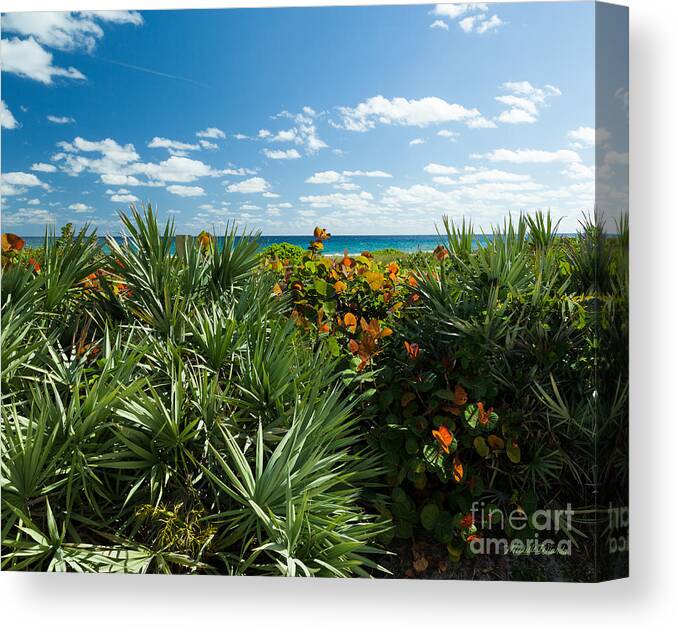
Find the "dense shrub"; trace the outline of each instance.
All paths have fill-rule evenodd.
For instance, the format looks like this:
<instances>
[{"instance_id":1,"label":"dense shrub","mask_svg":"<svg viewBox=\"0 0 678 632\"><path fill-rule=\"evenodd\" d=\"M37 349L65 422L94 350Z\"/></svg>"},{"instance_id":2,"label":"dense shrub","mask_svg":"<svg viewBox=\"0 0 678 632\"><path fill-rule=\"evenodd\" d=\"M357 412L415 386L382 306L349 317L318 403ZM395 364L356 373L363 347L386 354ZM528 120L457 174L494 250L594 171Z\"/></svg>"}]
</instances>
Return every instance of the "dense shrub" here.
<instances>
[{"instance_id":1,"label":"dense shrub","mask_svg":"<svg viewBox=\"0 0 678 632\"><path fill-rule=\"evenodd\" d=\"M285 242L281 242L279 243L272 244L262 249L260 256L265 260L269 260L273 261L278 260L284 263L296 264L300 262L305 253L305 250L299 246Z\"/></svg>"}]
</instances>

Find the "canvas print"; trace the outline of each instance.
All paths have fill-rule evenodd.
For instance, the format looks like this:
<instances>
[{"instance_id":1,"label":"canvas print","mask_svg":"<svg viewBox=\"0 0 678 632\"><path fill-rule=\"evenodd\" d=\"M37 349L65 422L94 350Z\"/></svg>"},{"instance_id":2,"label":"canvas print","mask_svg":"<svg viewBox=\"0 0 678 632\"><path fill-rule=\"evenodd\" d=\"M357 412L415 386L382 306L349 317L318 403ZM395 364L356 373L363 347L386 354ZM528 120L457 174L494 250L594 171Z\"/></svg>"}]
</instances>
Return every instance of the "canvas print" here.
<instances>
[{"instance_id":1,"label":"canvas print","mask_svg":"<svg viewBox=\"0 0 678 632\"><path fill-rule=\"evenodd\" d=\"M2 571L282 576L595 582L628 575L628 107L628 9L599 2L516 3L141 11L18 12L2 14L2 330L1 335Z\"/></svg>"}]
</instances>

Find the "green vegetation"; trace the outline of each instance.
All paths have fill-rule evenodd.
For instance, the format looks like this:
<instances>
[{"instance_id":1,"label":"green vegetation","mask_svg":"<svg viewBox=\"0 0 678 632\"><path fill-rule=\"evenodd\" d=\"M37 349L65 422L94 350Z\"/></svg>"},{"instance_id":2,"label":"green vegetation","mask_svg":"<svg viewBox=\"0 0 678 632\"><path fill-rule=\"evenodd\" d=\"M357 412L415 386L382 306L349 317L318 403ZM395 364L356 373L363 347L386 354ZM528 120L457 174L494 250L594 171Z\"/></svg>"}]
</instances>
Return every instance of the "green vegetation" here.
<instances>
[{"instance_id":1,"label":"green vegetation","mask_svg":"<svg viewBox=\"0 0 678 632\"><path fill-rule=\"evenodd\" d=\"M507 528L478 524L471 510L474 501L502 511L575 507L575 524L569 535L592 565L592 536L608 502L623 503L627 474L628 225L625 220L612 238L594 223L584 222L578 237L562 238L547 214L510 220L478 243L471 225L445 223L444 243L434 253L322 256L328 233L318 227L308 250L280 243L258 254L255 236L228 231L219 250L205 233L182 258L171 255L173 225L159 226L151 208L122 217L129 239L123 245L110 239L104 255L91 231L68 231L27 255L18 236L3 235L2 322L2 569L341 576L403 574L398 559L385 551L425 543L452 565L472 563L469 550L475 538ZM419 552L412 572L425 572Z\"/></svg>"}]
</instances>

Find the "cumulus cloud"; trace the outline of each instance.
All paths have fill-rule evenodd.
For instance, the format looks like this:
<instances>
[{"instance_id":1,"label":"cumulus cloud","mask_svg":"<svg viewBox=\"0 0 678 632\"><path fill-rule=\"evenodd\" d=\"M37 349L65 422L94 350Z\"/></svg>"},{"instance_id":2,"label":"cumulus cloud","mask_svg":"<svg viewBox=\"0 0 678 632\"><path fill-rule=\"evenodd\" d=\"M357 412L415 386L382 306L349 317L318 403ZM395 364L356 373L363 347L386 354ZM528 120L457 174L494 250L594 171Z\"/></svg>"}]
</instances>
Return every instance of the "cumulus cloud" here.
<instances>
[{"instance_id":1,"label":"cumulus cloud","mask_svg":"<svg viewBox=\"0 0 678 632\"><path fill-rule=\"evenodd\" d=\"M206 194L204 188L197 186L175 185L171 185L167 187L167 191L175 195L182 197L193 197L202 196Z\"/></svg>"},{"instance_id":2,"label":"cumulus cloud","mask_svg":"<svg viewBox=\"0 0 678 632\"><path fill-rule=\"evenodd\" d=\"M18 127L18 123L12 113L7 106L4 100L0 100L0 127L7 129L14 129Z\"/></svg>"},{"instance_id":3,"label":"cumulus cloud","mask_svg":"<svg viewBox=\"0 0 678 632\"><path fill-rule=\"evenodd\" d=\"M381 95L370 98L354 107L338 107L341 118L339 126L351 131L364 132L374 128L377 124L425 127L434 124L462 121L468 124L481 116L477 108L470 109L455 103L450 103L438 97L427 97L409 100L402 97L388 99Z\"/></svg>"},{"instance_id":4,"label":"cumulus cloud","mask_svg":"<svg viewBox=\"0 0 678 632\"><path fill-rule=\"evenodd\" d=\"M170 154L180 156L186 156L187 152L200 149L200 144L192 144L160 137L155 137L146 145L150 148L162 148L167 150Z\"/></svg>"},{"instance_id":5,"label":"cumulus cloud","mask_svg":"<svg viewBox=\"0 0 678 632\"><path fill-rule=\"evenodd\" d=\"M485 154L474 154L472 158L483 158L495 162L506 162L518 164L539 163L573 163L582 162L579 154L571 150L562 150L550 151L531 149L520 149L516 150L502 149L497 149Z\"/></svg>"},{"instance_id":6,"label":"cumulus cloud","mask_svg":"<svg viewBox=\"0 0 678 632\"><path fill-rule=\"evenodd\" d=\"M454 4L437 4L432 13L452 20L456 19L467 13L477 11L483 13L487 11L488 7L486 3L456 3Z\"/></svg>"},{"instance_id":7,"label":"cumulus cloud","mask_svg":"<svg viewBox=\"0 0 678 632\"><path fill-rule=\"evenodd\" d=\"M301 112L293 113L285 110L277 114L273 119L287 119L293 123L292 127L272 132L266 128L258 131L258 138L270 142L291 142L298 146L303 147L305 152L311 155L329 146L318 136L316 121L319 115L310 106L305 106ZM284 156L280 155L278 159L282 159L300 156Z\"/></svg>"},{"instance_id":8,"label":"cumulus cloud","mask_svg":"<svg viewBox=\"0 0 678 632\"><path fill-rule=\"evenodd\" d=\"M64 68L52 64L53 56L45 47L68 51L83 49L89 52L93 50L97 42L105 34L100 23L110 23L139 25L143 23L142 15L133 11L110 11L64 12L39 11L8 13L3 15L2 22L3 31L21 36L2 40L2 71L12 73L50 85L55 77L62 77L84 81L84 75L74 67Z\"/></svg>"},{"instance_id":9,"label":"cumulus cloud","mask_svg":"<svg viewBox=\"0 0 678 632\"><path fill-rule=\"evenodd\" d=\"M64 50L84 49L90 51L95 47L96 43L104 34L99 22L109 22L123 24L141 25L144 21L139 13L127 11L52 12L47 11L39 12L24 12L10 13L3 15L3 30L32 38L44 46Z\"/></svg>"},{"instance_id":10,"label":"cumulus cloud","mask_svg":"<svg viewBox=\"0 0 678 632\"><path fill-rule=\"evenodd\" d=\"M218 170L203 162L181 155L172 155L166 160L158 162L142 162L133 144L121 144L110 138L97 141L91 141L77 136L72 142L58 142L61 151L55 154L53 159L62 165L63 170L71 175L77 175L84 171L98 174L103 183L116 186L163 186L167 183L190 183L202 177L218 177L224 175L245 175L252 172L245 169L230 168L222 170ZM165 148L172 151L181 153L188 144L156 137L150 142L149 146Z\"/></svg>"},{"instance_id":11,"label":"cumulus cloud","mask_svg":"<svg viewBox=\"0 0 678 632\"><path fill-rule=\"evenodd\" d=\"M494 14L488 18L487 12L490 9L486 3L458 3L456 4L437 4L431 14L441 17L451 21L456 20L460 28L467 33L472 33L483 34L490 31L494 31L504 24L504 23L498 15ZM436 20L435 24L439 22L444 26L439 28L448 28L447 23L442 20Z\"/></svg>"},{"instance_id":12,"label":"cumulus cloud","mask_svg":"<svg viewBox=\"0 0 678 632\"><path fill-rule=\"evenodd\" d=\"M123 203L131 203L136 202L140 199L138 197L132 194L121 194L120 193L111 195L110 199L112 202Z\"/></svg>"},{"instance_id":13,"label":"cumulus cloud","mask_svg":"<svg viewBox=\"0 0 678 632\"><path fill-rule=\"evenodd\" d=\"M438 136L449 139L452 142L456 142L457 138L459 137L459 133L444 129L437 132L437 136Z\"/></svg>"},{"instance_id":14,"label":"cumulus cloud","mask_svg":"<svg viewBox=\"0 0 678 632\"><path fill-rule=\"evenodd\" d=\"M295 149L294 148L287 150L276 150L264 149L263 151L264 155L270 159L277 160L288 160L297 159L301 157L300 153Z\"/></svg>"},{"instance_id":15,"label":"cumulus cloud","mask_svg":"<svg viewBox=\"0 0 678 632\"><path fill-rule=\"evenodd\" d=\"M595 178L595 170L593 166L587 166L581 163L571 163L567 168L560 172L560 173L568 178L576 180L591 179Z\"/></svg>"},{"instance_id":16,"label":"cumulus cloud","mask_svg":"<svg viewBox=\"0 0 678 632\"><path fill-rule=\"evenodd\" d=\"M590 147L596 144L602 144L608 141L611 137L610 132L604 128L597 128L581 126L568 132L567 137L575 143L579 147Z\"/></svg>"},{"instance_id":17,"label":"cumulus cloud","mask_svg":"<svg viewBox=\"0 0 678 632\"><path fill-rule=\"evenodd\" d=\"M340 172L329 170L330 171L317 172L305 180L306 183L315 184L328 184L349 183L351 178L355 177L378 178L392 178L391 174L381 170L364 171L358 170L347 170Z\"/></svg>"},{"instance_id":18,"label":"cumulus cloud","mask_svg":"<svg viewBox=\"0 0 678 632\"><path fill-rule=\"evenodd\" d=\"M37 162L39 163L33 163L30 168L33 171L47 173L52 173L57 171L57 168L52 164Z\"/></svg>"},{"instance_id":19,"label":"cumulus cloud","mask_svg":"<svg viewBox=\"0 0 678 632\"><path fill-rule=\"evenodd\" d=\"M29 78L48 85L53 83L53 77L63 77L78 80L84 80L85 76L74 67L64 68L53 65L53 55L44 48L32 38L21 40L17 38L2 39L2 71L15 74L25 78Z\"/></svg>"},{"instance_id":20,"label":"cumulus cloud","mask_svg":"<svg viewBox=\"0 0 678 632\"><path fill-rule=\"evenodd\" d=\"M80 203L76 203L69 205L69 209L74 211L77 213L84 213L93 210L93 208L85 203L79 202Z\"/></svg>"},{"instance_id":21,"label":"cumulus cloud","mask_svg":"<svg viewBox=\"0 0 678 632\"><path fill-rule=\"evenodd\" d=\"M51 188L45 183L33 174L22 172L9 172L3 173L0 177L2 195L7 196L18 195L24 193L28 187L41 187L47 190Z\"/></svg>"},{"instance_id":22,"label":"cumulus cloud","mask_svg":"<svg viewBox=\"0 0 678 632\"><path fill-rule=\"evenodd\" d=\"M234 193L249 194L264 193L270 189L270 185L263 177L253 177L237 183L231 184L227 186L227 191Z\"/></svg>"},{"instance_id":23,"label":"cumulus cloud","mask_svg":"<svg viewBox=\"0 0 678 632\"><path fill-rule=\"evenodd\" d=\"M430 28L434 29L438 29L449 30L449 27L447 23L442 20L435 20L434 22L430 24Z\"/></svg>"},{"instance_id":24,"label":"cumulus cloud","mask_svg":"<svg viewBox=\"0 0 678 632\"><path fill-rule=\"evenodd\" d=\"M527 81L507 82L501 85L501 88L510 93L495 97L496 100L510 108L501 112L497 119L500 123L511 124L535 123L541 107L545 106L550 98L562 95L561 91L555 86L548 84L542 88L535 87Z\"/></svg>"},{"instance_id":25,"label":"cumulus cloud","mask_svg":"<svg viewBox=\"0 0 678 632\"><path fill-rule=\"evenodd\" d=\"M209 127L203 130L196 132L196 136L200 138L222 139L226 138L226 134L220 129L215 127Z\"/></svg>"},{"instance_id":26,"label":"cumulus cloud","mask_svg":"<svg viewBox=\"0 0 678 632\"><path fill-rule=\"evenodd\" d=\"M530 180L530 175L519 174L493 169L482 169L480 170L474 170L459 177L459 183L466 183L491 182L513 182L526 181Z\"/></svg>"},{"instance_id":27,"label":"cumulus cloud","mask_svg":"<svg viewBox=\"0 0 678 632\"><path fill-rule=\"evenodd\" d=\"M410 146L414 146L418 145L425 144L425 140L421 138L416 138L412 140L409 143Z\"/></svg>"},{"instance_id":28,"label":"cumulus cloud","mask_svg":"<svg viewBox=\"0 0 678 632\"><path fill-rule=\"evenodd\" d=\"M75 123L75 119L67 116L63 116L47 115L47 120L52 123L60 125Z\"/></svg>"},{"instance_id":29,"label":"cumulus cloud","mask_svg":"<svg viewBox=\"0 0 678 632\"><path fill-rule=\"evenodd\" d=\"M430 174L435 175L449 175L456 174L460 171L457 168L436 163L429 163L424 167L424 171Z\"/></svg>"}]
</instances>

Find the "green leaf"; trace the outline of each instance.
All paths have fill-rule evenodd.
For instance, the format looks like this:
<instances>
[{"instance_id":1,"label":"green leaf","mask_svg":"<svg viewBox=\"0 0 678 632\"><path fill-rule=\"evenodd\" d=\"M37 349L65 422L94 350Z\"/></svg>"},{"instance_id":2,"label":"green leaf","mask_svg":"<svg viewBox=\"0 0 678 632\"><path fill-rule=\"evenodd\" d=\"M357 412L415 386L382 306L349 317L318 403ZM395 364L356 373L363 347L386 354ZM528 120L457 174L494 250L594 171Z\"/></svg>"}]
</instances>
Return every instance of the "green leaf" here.
<instances>
[{"instance_id":1,"label":"green leaf","mask_svg":"<svg viewBox=\"0 0 678 632\"><path fill-rule=\"evenodd\" d=\"M423 507L420 513L420 520L423 527L429 531L433 530L435 528L438 518L439 512L439 508L437 504L433 503L429 503Z\"/></svg>"},{"instance_id":2,"label":"green leaf","mask_svg":"<svg viewBox=\"0 0 678 632\"><path fill-rule=\"evenodd\" d=\"M473 440L473 444L476 451L480 456L484 458L488 456L490 450L484 438L479 436Z\"/></svg>"}]
</instances>

